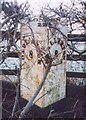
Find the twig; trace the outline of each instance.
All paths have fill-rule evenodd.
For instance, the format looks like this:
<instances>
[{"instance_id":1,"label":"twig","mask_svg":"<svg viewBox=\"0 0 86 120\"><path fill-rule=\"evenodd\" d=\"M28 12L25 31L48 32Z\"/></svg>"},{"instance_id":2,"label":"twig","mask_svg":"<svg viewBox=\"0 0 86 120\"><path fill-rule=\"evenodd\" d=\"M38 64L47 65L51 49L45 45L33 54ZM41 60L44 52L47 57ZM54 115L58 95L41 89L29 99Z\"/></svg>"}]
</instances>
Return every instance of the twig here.
<instances>
[{"instance_id":1,"label":"twig","mask_svg":"<svg viewBox=\"0 0 86 120\"><path fill-rule=\"evenodd\" d=\"M20 73L19 71L17 77L18 75L18 84L16 88L16 94L15 101L12 111L11 118L13 118L18 104L19 100L20 87Z\"/></svg>"},{"instance_id":2,"label":"twig","mask_svg":"<svg viewBox=\"0 0 86 120\"><path fill-rule=\"evenodd\" d=\"M24 118L25 114L27 114L32 106L33 102L39 93L43 86L45 82L47 76L50 70L51 66L51 64L50 64L47 69L45 73L42 81L38 88L30 100L26 105L24 109L20 114L19 119L22 120L20 119Z\"/></svg>"},{"instance_id":3,"label":"twig","mask_svg":"<svg viewBox=\"0 0 86 120\"><path fill-rule=\"evenodd\" d=\"M0 102L0 108L2 105L6 99L7 93L6 93L2 102L1 104Z\"/></svg>"},{"instance_id":4,"label":"twig","mask_svg":"<svg viewBox=\"0 0 86 120\"><path fill-rule=\"evenodd\" d=\"M19 84L16 89L16 94L15 101L12 112L11 117L12 118L13 118L18 104L19 100Z\"/></svg>"}]
</instances>

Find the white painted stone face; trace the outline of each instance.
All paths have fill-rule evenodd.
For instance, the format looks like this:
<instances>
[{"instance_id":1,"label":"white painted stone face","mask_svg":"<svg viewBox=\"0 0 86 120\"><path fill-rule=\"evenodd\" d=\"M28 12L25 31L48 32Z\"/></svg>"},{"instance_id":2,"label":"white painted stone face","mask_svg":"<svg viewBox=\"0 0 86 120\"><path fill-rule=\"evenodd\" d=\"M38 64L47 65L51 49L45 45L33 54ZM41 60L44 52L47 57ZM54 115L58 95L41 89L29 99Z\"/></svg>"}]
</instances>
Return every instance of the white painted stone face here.
<instances>
[{"instance_id":1,"label":"white painted stone face","mask_svg":"<svg viewBox=\"0 0 86 120\"><path fill-rule=\"evenodd\" d=\"M41 107L45 107L50 105L64 98L66 94L65 89L66 91L66 62L65 58L63 61L63 51L65 50L62 50L60 43L53 43L53 44L50 49L51 56L54 57L55 53L55 51L58 51L58 56L53 62L53 64L55 64L62 59L62 63L58 64L60 65L52 66L51 68L44 85L42 88L35 101L37 100L36 104ZM24 60L22 60L21 80L21 96L26 99L29 100L33 95L37 89L41 82L43 78L43 76L46 71L42 62L40 63L38 63L37 49L36 49L35 45L33 45L30 41L32 38L31 33L29 27L28 28L27 25L23 26L22 27L22 39L23 37L26 33L28 37L25 37L25 40L29 42L28 43L25 47L24 50ZM48 33L50 32L47 27L38 27L37 24L39 23L35 22L32 22L31 25L30 25L34 33L35 42L36 41L38 41L40 49L44 50L42 51L46 53L47 53L49 45L48 38ZM61 33L56 33L56 37L57 36ZM53 41L54 41L54 37L50 40ZM65 35L65 30L64 33ZM41 24L43 24L42 22Z\"/></svg>"}]
</instances>

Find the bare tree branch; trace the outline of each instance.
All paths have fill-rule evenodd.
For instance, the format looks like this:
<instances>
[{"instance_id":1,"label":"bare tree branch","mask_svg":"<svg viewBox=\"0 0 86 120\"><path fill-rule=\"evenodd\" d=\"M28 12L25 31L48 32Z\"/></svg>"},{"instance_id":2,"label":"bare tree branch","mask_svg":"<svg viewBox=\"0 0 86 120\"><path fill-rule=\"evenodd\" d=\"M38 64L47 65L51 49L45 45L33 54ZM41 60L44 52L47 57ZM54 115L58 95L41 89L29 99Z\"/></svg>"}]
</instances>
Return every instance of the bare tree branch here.
<instances>
[{"instance_id":1,"label":"bare tree branch","mask_svg":"<svg viewBox=\"0 0 86 120\"><path fill-rule=\"evenodd\" d=\"M24 109L21 113L19 117L19 119L20 119L24 118L25 114L27 114L32 106L33 104L33 102L39 93L43 86L45 82L47 76L49 72L51 67L51 62L47 67L46 71L43 77L43 79L41 83L36 91L32 97L27 104Z\"/></svg>"}]
</instances>

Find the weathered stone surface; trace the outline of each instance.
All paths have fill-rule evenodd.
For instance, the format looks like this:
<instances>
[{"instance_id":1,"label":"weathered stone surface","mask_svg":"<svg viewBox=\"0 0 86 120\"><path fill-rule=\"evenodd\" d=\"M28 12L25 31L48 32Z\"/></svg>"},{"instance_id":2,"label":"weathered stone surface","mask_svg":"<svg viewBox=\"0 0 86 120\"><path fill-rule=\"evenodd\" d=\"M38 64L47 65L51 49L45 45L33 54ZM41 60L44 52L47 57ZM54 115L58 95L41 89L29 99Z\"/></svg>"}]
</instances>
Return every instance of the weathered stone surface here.
<instances>
[{"instance_id":1,"label":"weathered stone surface","mask_svg":"<svg viewBox=\"0 0 86 120\"><path fill-rule=\"evenodd\" d=\"M28 44L25 46L24 51L24 60L22 62L21 79L21 96L26 99L29 100L31 100L30 99L37 89L41 82L44 74L46 70L45 69L43 65L43 63L38 63L38 60L37 51L34 45L32 43L31 45L32 35L28 26L26 25L24 26L22 26L22 39L24 35L26 41L28 41ZM36 103L37 105L41 107L45 107L51 104L60 100L65 97L66 93L65 91L66 87L66 60L64 59L61 64L54 66L52 66L46 80L44 85L37 97L36 100L39 99ZM50 32L47 27L38 27L36 22L32 22L34 23L31 23L31 27L34 33L35 42L36 41L38 41L39 45L40 48L44 48L44 52L46 52L49 44L48 43L48 33ZM54 43L50 50L52 57L54 53L55 55L55 50L58 50L59 53L62 53L58 55L58 58L54 60L54 63L57 63L58 60L62 59L63 55L62 49L60 45L61 44ZM33 52L33 56L31 59L30 54L31 50ZM54 37L52 37L51 41L54 41ZM57 33L55 34L59 36L60 33ZM28 35L25 37L26 33ZM41 99L38 98L42 97L41 98ZM65 31L64 32L65 34ZM23 44L23 41L22 42ZM65 42L64 43L65 45Z\"/></svg>"}]
</instances>

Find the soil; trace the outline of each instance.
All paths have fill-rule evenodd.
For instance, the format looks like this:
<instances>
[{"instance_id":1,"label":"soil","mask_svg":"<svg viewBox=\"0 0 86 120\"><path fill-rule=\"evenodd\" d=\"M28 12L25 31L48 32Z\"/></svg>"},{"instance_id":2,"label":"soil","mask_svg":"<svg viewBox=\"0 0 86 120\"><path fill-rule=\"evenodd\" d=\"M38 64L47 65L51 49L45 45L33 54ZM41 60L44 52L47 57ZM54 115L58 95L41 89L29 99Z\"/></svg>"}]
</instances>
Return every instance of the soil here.
<instances>
[{"instance_id":1,"label":"soil","mask_svg":"<svg viewBox=\"0 0 86 120\"><path fill-rule=\"evenodd\" d=\"M63 99L45 108L39 108L38 106L34 105L31 109L29 113L25 116L25 120L26 120L27 117L27 120L35 120L37 117L37 120L42 120L42 118L45 118L47 120L47 118L53 118L57 120L57 118L62 118L60 119L67 118L72 118L72 120L76 118L80 118L80 120L84 118L86 118L86 86L78 86L71 84L67 84L66 98ZM15 88L13 84L6 81L3 81L2 84L2 97L3 101L2 110L2 116L3 120L5 119L8 120L11 115L12 110L15 99ZM17 108L16 113L14 117L14 119L17 119L20 113L21 109L25 106L28 101L27 101L20 96L19 98L19 102Z\"/></svg>"}]
</instances>

